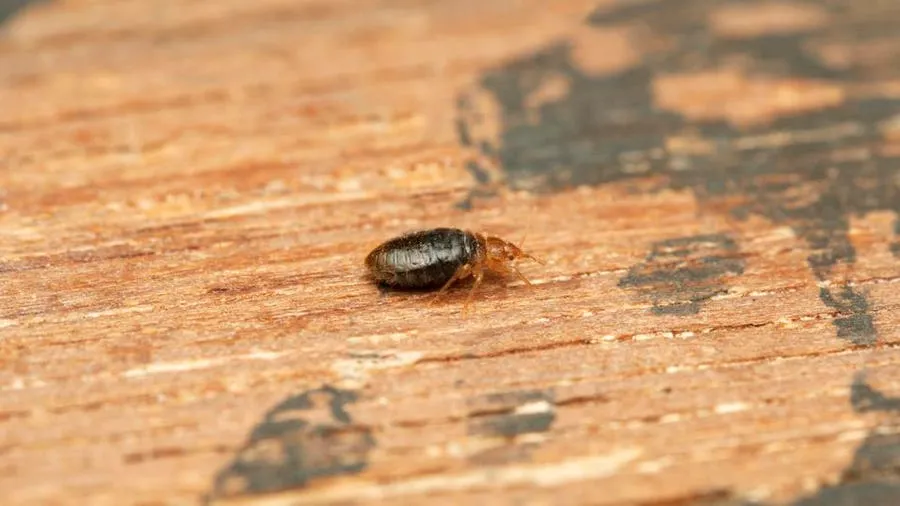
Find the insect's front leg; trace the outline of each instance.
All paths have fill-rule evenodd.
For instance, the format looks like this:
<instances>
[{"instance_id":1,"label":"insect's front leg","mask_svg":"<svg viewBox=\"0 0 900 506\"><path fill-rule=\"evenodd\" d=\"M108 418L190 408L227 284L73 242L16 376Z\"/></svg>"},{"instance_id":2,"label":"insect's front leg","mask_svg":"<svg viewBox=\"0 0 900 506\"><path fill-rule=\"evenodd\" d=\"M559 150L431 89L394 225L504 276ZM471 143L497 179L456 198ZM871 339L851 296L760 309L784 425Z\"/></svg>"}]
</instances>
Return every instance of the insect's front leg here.
<instances>
[{"instance_id":1,"label":"insect's front leg","mask_svg":"<svg viewBox=\"0 0 900 506\"><path fill-rule=\"evenodd\" d=\"M466 264L459 267L456 271L434 296L429 304L434 304L441 295L455 282L468 276L472 274L472 268L470 264Z\"/></svg>"},{"instance_id":2,"label":"insect's front leg","mask_svg":"<svg viewBox=\"0 0 900 506\"><path fill-rule=\"evenodd\" d=\"M483 269L480 267L474 270L474 277L475 279L472 287L470 290L463 307L462 312L464 314L466 314L474 294L477 289L481 283L483 278Z\"/></svg>"}]
</instances>

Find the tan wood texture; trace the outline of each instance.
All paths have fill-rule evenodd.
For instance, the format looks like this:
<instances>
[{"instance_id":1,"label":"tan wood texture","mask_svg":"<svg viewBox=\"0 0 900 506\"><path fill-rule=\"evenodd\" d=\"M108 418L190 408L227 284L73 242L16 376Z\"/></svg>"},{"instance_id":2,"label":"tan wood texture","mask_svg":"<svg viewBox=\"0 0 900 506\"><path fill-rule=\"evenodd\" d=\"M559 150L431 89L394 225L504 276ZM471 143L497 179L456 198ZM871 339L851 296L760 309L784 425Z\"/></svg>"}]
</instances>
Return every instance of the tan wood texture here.
<instances>
[{"instance_id":1,"label":"tan wood texture","mask_svg":"<svg viewBox=\"0 0 900 506\"><path fill-rule=\"evenodd\" d=\"M423 1L307 0L212 1L60 0L3 12L0 28L0 494L5 505L316 504L830 504L900 504L900 3L874 0ZM437 226L471 227L519 242L547 263L520 265L535 287L495 276L478 291L472 314L460 315L465 285L430 307L428 294L382 291L367 279L362 259L378 243L406 231Z\"/></svg>"}]
</instances>

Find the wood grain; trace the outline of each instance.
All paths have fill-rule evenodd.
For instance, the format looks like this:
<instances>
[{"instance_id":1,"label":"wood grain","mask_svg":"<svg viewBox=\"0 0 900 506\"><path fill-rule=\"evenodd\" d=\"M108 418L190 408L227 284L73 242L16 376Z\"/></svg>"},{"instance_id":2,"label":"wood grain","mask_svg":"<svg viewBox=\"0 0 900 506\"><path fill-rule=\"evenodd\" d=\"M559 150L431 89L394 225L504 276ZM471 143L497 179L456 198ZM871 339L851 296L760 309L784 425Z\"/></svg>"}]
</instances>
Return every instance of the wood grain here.
<instances>
[{"instance_id":1,"label":"wood grain","mask_svg":"<svg viewBox=\"0 0 900 506\"><path fill-rule=\"evenodd\" d=\"M900 88L900 10L893 2L861 1L376 1L71 1L34 4L6 18L0 26L0 490L8 505L295 504L894 504L900 494ZM522 264L534 287L494 277L479 290L472 315L460 316L464 287L430 307L427 294L380 291L367 277L361 260L377 243L408 230L438 226L471 227L524 243L548 264Z\"/></svg>"}]
</instances>

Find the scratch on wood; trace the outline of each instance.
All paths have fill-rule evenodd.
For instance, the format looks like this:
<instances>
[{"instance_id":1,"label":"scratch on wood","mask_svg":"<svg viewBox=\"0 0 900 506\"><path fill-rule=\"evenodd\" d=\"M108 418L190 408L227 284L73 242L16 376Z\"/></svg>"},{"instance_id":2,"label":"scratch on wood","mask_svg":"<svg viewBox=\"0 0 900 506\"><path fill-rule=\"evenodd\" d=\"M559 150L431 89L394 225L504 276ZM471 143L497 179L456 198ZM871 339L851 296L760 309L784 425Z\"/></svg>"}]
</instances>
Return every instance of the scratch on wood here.
<instances>
[{"instance_id":1,"label":"scratch on wood","mask_svg":"<svg viewBox=\"0 0 900 506\"><path fill-rule=\"evenodd\" d=\"M182 372L200 370L219 366L236 361L242 361L263 360L265 361L274 360L290 354L292 352L282 352L259 351L251 353L211 359L204 359L176 362L162 362L154 363L128 370L122 373L122 377L132 378L160 374Z\"/></svg>"},{"instance_id":2,"label":"scratch on wood","mask_svg":"<svg viewBox=\"0 0 900 506\"><path fill-rule=\"evenodd\" d=\"M295 494L254 498L253 504L259 506L280 506L308 504L318 504L329 502L399 499L404 497L471 490L486 487L507 487L527 485L550 487L610 476L640 457L643 452L640 448L629 447L616 450L604 455L568 459L563 461L540 465L512 465L499 468L479 468L471 471L395 481L381 484L352 481L343 482L337 486Z\"/></svg>"}]
</instances>

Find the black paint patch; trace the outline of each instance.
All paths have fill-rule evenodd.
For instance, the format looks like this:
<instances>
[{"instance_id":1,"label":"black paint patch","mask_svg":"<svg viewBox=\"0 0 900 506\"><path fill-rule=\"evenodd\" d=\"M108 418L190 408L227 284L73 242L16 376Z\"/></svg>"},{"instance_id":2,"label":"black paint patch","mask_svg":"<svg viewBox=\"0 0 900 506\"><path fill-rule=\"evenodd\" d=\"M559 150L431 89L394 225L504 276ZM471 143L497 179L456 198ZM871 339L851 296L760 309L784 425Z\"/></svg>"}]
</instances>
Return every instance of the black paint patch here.
<instances>
[{"instance_id":1,"label":"black paint patch","mask_svg":"<svg viewBox=\"0 0 900 506\"><path fill-rule=\"evenodd\" d=\"M801 499L791 503L791 506L896 506L900 495L900 486L896 485L876 483L878 484L853 484L836 487L829 487L810 497Z\"/></svg>"},{"instance_id":2,"label":"black paint patch","mask_svg":"<svg viewBox=\"0 0 900 506\"><path fill-rule=\"evenodd\" d=\"M530 390L499 393L477 398L470 401L469 411L468 433L475 436L513 438L523 434L547 432L555 419L555 407L552 390Z\"/></svg>"},{"instance_id":3,"label":"black paint patch","mask_svg":"<svg viewBox=\"0 0 900 506\"><path fill-rule=\"evenodd\" d=\"M852 465L843 473L842 479L849 482L868 481L876 481L880 482L891 481L900 489L900 432L891 434L874 434L868 437L863 444L857 451ZM900 427L893 427L894 430L900 429ZM888 427L881 427L882 431Z\"/></svg>"},{"instance_id":4,"label":"black paint patch","mask_svg":"<svg viewBox=\"0 0 900 506\"><path fill-rule=\"evenodd\" d=\"M878 428L874 429L856 452L853 463L842 473L842 483L873 482L878 485L891 485L895 493L895 501L900 500L900 397L890 397L874 389L867 383L865 373L857 373L851 388L851 404L857 412L875 412L887 414L888 418L881 422Z\"/></svg>"},{"instance_id":5,"label":"black paint patch","mask_svg":"<svg viewBox=\"0 0 900 506\"><path fill-rule=\"evenodd\" d=\"M44 3L49 0L0 0L0 26L16 15L20 11L25 8L30 4Z\"/></svg>"},{"instance_id":6,"label":"black paint patch","mask_svg":"<svg viewBox=\"0 0 900 506\"><path fill-rule=\"evenodd\" d=\"M636 65L616 73L595 75L579 66L572 53L578 39L558 41L484 73L476 86L459 99L460 143L480 151L478 156L496 161L500 172L494 179L513 188L543 192L564 191L570 187L644 180L664 180L658 188L693 192L703 212L727 212L740 220L759 215L775 225L790 227L809 249L807 264L819 282L831 282L821 294L822 302L847 313L833 321L839 338L867 346L877 340L867 298L833 275L837 265L853 266L858 255L849 238L850 219L876 211L891 211L900 216L900 155L886 149L885 125L896 123L900 113L900 99L848 97L840 104L810 112L798 112L763 125L738 128L722 121L693 120L656 107L653 89L657 75L737 68L750 77L824 80L837 85L853 86L900 79L900 52L833 65L820 60L812 48L831 43L858 52L900 32L900 19L892 2L877 0L832 0L808 3L829 12L829 22L792 33L732 38L719 36L709 22L711 11L726 5L764 5L762 0L654 0L601 6L585 22L599 28L626 26L632 28L632 46L644 55ZM710 149L687 153L670 150L667 139L687 136L698 138ZM690 314L698 309L690 293L667 311ZM484 117L495 110L499 135L484 127ZM892 250L900 257L900 223ZM479 181L491 171L470 169ZM560 93L543 93L551 83Z\"/></svg>"},{"instance_id":7,"label":"black paint patch","mask_svg":"<svg viewBox=\"0 0 900 506\"><path fill-rule=\"evenodd\" d=\"M531 460L532 452L540 446L540 442L516 440L519 436L548 432L555 420L556 407L552 390L523 390L484 395L469 400L468 425L468 436L487 438L501 438L497 444L471 456L468 461L476 465L505 465L511 463Z\"/></svg>"},{"instance_id":8,"label":"black paint patch","mask_svg":"<svg viewBox=\"0 0 900 506\"><path fill-rule=\"evenodd\" d=\"M792 506L831 506L858 505L891 506L900 504L900 397L890 397L876 390L869 385L863 373L857 373L851 388L851 404L857 412L880 412L890 415L877 428L872 431L856 452L853 461L842 474L838 484L824 488L812 496L795 501Z\"/></svg>"},{"instance_id":9,"label":"black paint patch","mask_svg":"<svg viewBox=\"0 0 900 506\"><path fill-rule=\"evenodd\" d=\"M209 499L268 493L305 487L312 479L358 473L366 467L368 452L376 445L369 428L354 424L345 406L356 401L356 393L326 386L287 399L268 412L265 417L252 431L247 441L231 463L217 475Z\"/></svg>"},{"instance_id":10,"label":"black paint patch","mask_svg":"<svg viewBox=\"0 0 900 506\"><path fill-rule=\"evenodd\" d=\"M730 277L744 273L745 260L739 256L737 244L728 236L721 234L712 234L664 240L653 244L651 252L643 263L634 266L619 282L619 287L636 289L653 304L652 313L659 315L685 315L698 313L701 305L717 294L727 292L726 280Z\"/></svg>"},{"instance_id":11,"label":"black paint patch","mask_svg":"<svg viewBox=\"0 0 900 506\"><path fill-rule=\"evenodd\" d=\"M856 452L853 461L842 473L838 483L823 488L813 494L792 501L789 506L895 506L900 503L900 397L890 397L872 388L867 382L864 373L857 373L851 388L851 404L856 412L881 412L889 415L888 419L872 431ZM731 498L730 494L724 494L721 504L749 506L753 504L759 506L776 506L770 503L740 501ZM695 504L691 501L684 504Z\"/></svg>"},{"instance_id":12,"label":"black paint patch","mask_svg":"<svg viewBox=\"0 0 900 506\"><path fill-rule=\"evenodd\" d=\"M839 291L831 291L826 288L820 288L820 298L826 306L838 310L841 315L833 321L839 338L848 340L858 345L873 345L877 340L873 317L868 313L869 303L865 296L855 291L853 287L844 284Z\"/></svg>"},{"instance_id":13,"label":"black paint patch","mask_svg":"<svg viewBox=\"0 0 900 506\"><path fill-rule=\"evenodd\" d=\"M893 413L900 416L900 397L889 397L882 393L874 389L868 384L865 373L857 373L851 388L851 403L855 411L862 413L871 412L880 412Z\"/></svg>"},{"instance_id":14,"label":"black paint patch","mask_svg":"<svg viewBox=\"0 0 900 506\"><path fill-rule=\"evenodd\" d=\"M496 176L513 188L537 191L559 191L579 185L594 185L664 171L666 163L663 149L666 131L678 128L683 123L677 115L652 111L649 93L650 74L644 70L596 80L584 75L572 61L570 44L561 43L484 75L476 92L488 95L499 107L501 130L499 139L468 139L477 147L482 155L498 162L504 174ZM545 102L534 107L532 98L546 81L561 80L566 83L567 93L561 100ZM479 111L460 110L460 122L472 124L468 135L477 135L478 123L470 118L483 116Z\"/></svg>"},{"instance_id":15,"label":"black paint patch","mask_svg":"<svg viewBox=\"0 0 900 506\"><path fill-rule=\"evenodd\" d=\"M514 412L484 415L476 419L470 419L469 430L470 435L485 435L511 438L523 434L545 432L549 429L555 418L553 411L520 414Z\"/></svg>"}]
</instances>

